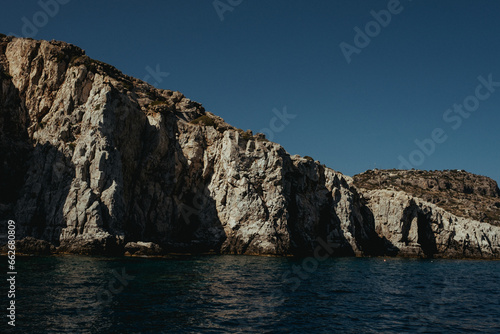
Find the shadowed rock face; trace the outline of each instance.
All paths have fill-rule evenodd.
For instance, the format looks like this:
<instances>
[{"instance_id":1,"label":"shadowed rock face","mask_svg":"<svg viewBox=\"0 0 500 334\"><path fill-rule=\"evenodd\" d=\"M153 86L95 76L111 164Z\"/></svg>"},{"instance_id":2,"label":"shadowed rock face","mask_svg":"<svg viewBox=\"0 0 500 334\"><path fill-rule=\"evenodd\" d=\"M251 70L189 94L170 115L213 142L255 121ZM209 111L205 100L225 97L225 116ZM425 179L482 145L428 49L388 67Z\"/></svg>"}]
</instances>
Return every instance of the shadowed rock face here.
<instances>
[{"instance_id":1,"label":"shadowed rock face","mask_svg":"<svg viewBox=\"0 0 500 334\"><path fill-rule=\"evenodd\" d=\"M353 184L352 179L308 159L290 155L279 145L233 127L178 92L157 89L143 82L125 75L108 65L88 58L81 49L66 43L0 37L0 161L2 189L10 189L0 197L0 219L16 220L18 237L32 237L50 242L61 252L93 254L146 254L174 252L210 252L236 254L311 255L318 246L329 244L328 251L331 255L399 255L498 257L498 228L466 219L460 220L443 210L405 194L396 196L368 191L363 196Z\"/></svg>"}]
</instances>

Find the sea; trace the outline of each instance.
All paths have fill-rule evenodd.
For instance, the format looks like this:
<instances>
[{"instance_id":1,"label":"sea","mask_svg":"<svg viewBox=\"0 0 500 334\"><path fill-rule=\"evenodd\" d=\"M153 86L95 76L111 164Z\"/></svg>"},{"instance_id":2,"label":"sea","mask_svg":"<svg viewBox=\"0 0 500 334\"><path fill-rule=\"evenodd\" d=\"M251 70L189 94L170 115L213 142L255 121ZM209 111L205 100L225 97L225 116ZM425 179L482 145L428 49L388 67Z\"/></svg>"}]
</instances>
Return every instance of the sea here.
<instances>
[{"instance_id":1,"label":"sea","mask_svg":"<svg viewBox=\"0 0 500 334\"><path fill-rule=\"evenodd\" d=\"M15 327L8 324L9 286L3 278L1 287L2 319L0 333L500 333L500 261L382 258L294 258L220 255L192 256L179 255L160 258L123 257L119 258L74 256L16 257L15 308ZM7 257L0 257L2 274L8 279Z\"/></svg>"}]
</instances>

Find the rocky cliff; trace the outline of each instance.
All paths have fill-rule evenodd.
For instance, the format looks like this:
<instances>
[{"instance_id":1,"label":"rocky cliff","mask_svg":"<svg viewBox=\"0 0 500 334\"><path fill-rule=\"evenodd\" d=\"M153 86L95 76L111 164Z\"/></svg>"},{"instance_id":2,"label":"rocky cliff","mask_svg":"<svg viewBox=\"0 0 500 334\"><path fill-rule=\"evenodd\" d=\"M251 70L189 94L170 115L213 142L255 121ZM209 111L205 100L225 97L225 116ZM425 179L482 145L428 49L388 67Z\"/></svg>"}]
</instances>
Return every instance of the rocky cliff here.
<instances>
[{"instance_id":1,"label":"rocky cliff","mask_svg":"<svg viewBox=\"0 0 500 334\"><path fill-rule=\"evenodd\" d=\"M51 242L61 251L85 253L120 252L128 242L153 242L167 251L211 251L240 254L307 254L312 252L320 238L334 245L336 255L383 254L382 240L375 233L373 222L365 216L357 191L343 175L309 160L290 155L279 145L232 127L180 93L158 89L125 75L108 65L88 58L81 49L65 43L4 38L0 41L1 90L1 169L3 191L1 218L13 217L18 225L18 237L29 236Z\"/></svg>"},{"instance_id":2,"label":"rocky cliff","mask_svg":"<svg viewBox=\"0 0 500 334\"><path fill-rule=\"evenodd\" d=\"M473 174L460 170L433 171L411 170L391 170L374 170L353 176L356 187L368 190L381 189L389 189L397 191L402 191L436 205L449 212L459 216L500 226L500 191L496 182L488 177Z\"/></svg>"},{"instance_id":3,"label":"rocky cliff","mask_svg":"<svg viewBox=\"0 0 500 334\"><path fill-rule=\"evenodd\" d=\"M392 170L373 170L354 176L354 184L363 193L366 204L374 215L377 233L384 236L397 248L399 254L410 256L433 256L463 258L498 258L500 207L500 192L497 184L492 179L458 170L446 171Z\"/></svg>"},{"instance_id":4,"label":"rocky cliff","mask_svg":"<svg viewBox=\"0 0 500 334\"><path fill-rule=\"evenodd\" d=\"M174 252L210 252L236 254L311 255L318 245L329 244L328 249L332 255L381 255L388 254L438 256L499 257L498 227L455 216L424 201L403 193L392 194L380 191L361 193L350 178L308 159L290 155L279 145L268 141L263 137L233 127L178 92L157 89L141 81L125 75L109 65L90 59L83 50L67 43L0 37L0 219L3 224L9 219L16 220L17 238L30 237L23 242L28 253L38 238L46 242L35 247L48 251L94 254L144 254Z\"/></svg>"}]
</instances>

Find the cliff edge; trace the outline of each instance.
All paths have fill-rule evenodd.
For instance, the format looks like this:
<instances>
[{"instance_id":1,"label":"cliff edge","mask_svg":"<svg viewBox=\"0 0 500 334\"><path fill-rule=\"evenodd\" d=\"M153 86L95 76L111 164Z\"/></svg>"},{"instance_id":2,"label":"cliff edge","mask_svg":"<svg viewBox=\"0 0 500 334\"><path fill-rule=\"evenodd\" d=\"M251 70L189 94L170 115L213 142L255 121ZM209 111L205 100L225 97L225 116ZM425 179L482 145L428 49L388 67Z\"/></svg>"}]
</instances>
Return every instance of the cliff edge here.
<instances>
[{"instance_id":1,"label":"cliff edge","mask_svg":"<svg viewBox=\"0 0 500 334\"><path fill-rule=\"evenodd\" d=\"M161 254L169 252L210 252L232 254L289 255L311 255L318 246L326 247L331 256L370 256L389 255L499 258L499 228L487 222L476 222L471 218L457 218L452 213L410 195L358 188L353 179L308 159L288 154L281 146L257 135L235 128L178 92L157 89L141 81L125 75L111 66L88 57L81 48L62 42L0 37L0 186L3 190L0 199L0 221L3 229L8 219L16 220L18 240L24 238L25 251L29 253L35 246L47 252L94 254ZM439 230L434 225L449 221L454 230L441 239L435 237ZM406 228L392 228L406 220L411 221L408 237L404 237ZM391 222L388 229L381 227L385 222ZM468 238L459 231L470 231ZM394 207L404 207L402 213Z\"/></svg>"}]
</instances>

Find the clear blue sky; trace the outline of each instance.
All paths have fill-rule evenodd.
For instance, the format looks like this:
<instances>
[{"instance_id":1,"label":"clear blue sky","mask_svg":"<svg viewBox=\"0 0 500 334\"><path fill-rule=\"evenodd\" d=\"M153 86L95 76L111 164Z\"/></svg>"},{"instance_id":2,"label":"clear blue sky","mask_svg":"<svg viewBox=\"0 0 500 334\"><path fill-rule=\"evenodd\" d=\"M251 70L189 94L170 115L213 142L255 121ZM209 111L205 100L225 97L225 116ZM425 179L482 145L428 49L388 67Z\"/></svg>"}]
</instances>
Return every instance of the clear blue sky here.
<instances>
[{"instance_id":1,"label":"clear blue sky","mask_svg":"<svg viewBox=\"0 0 500 334\"><path fill-rule=\"evenodd\" d=\"M245 0L219 0L219 14L212 0L128 1L56 0L64 4L54 9L54 0L43 0L53 17L44 13L43 6L37 1L3 1L0 16L0 32L33 35L35 39L63 40L82 47L93 58L112 64L125 73L140 78L145 78L153 68L170 74L159 81L150 76L149 81L160 88L178 90L235 126L257 132L274 124L273 140L283 145L290 154L309 155L334 169L350 175L374 168L391 168L400 166L400 156L419 169L462 169L500 180L500 87L479 87L479 99L475 97L480 77L500 82L500 1L428 0L401 0L399 7L393 1ZM369 45L358 36L358 47L348 64L340 46L343 42L355 47L355 26L365 31L368 23L370 38ZM392 12L390 22L376 25L371 11L379 12L389 8ZM285 106L288 114L297 115L283 127L274 118L273 108L283 112ZM462 105L465 99L470 110L453 111L453 104ZM439 140L430 145L433 130L441 128L443 133L436 136ZM427 143L423 150L418 147L415 139ZM37 31L27 28L27 20Z\"/></svg>"}]
</instances>

